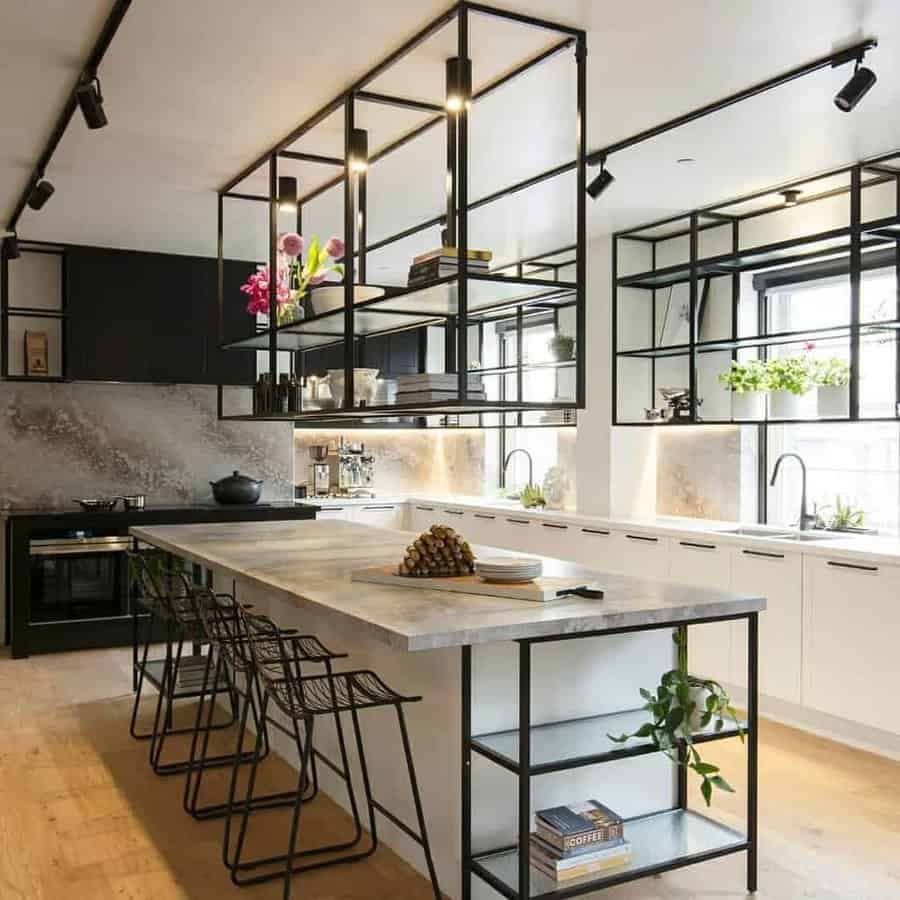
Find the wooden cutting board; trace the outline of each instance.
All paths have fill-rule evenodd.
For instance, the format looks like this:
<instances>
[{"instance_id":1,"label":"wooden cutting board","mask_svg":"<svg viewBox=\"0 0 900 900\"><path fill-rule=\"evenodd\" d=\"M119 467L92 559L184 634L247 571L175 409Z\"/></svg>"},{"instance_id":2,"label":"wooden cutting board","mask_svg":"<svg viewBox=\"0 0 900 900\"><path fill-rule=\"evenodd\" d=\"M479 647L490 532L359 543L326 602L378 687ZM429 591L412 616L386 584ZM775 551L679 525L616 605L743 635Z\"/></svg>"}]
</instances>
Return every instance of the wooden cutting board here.
<instances>
[{"instance_id":1,"label":"wooden cutting board","mask_svg":"<svg viewBox=\"0 0 900 900\"><path fill-rule=\"evenodd\" d=\"M395 566L379 566L351 572L351 581L364 582L424 590L433 590L494 596L529 601L544 602L558 598L561 592L582 588L598 589L595 583L584 579L545 576L523 584L503 584L487 582L477 575L449 577L410 577L398 575Z\"/></svg>"}]
</instances>

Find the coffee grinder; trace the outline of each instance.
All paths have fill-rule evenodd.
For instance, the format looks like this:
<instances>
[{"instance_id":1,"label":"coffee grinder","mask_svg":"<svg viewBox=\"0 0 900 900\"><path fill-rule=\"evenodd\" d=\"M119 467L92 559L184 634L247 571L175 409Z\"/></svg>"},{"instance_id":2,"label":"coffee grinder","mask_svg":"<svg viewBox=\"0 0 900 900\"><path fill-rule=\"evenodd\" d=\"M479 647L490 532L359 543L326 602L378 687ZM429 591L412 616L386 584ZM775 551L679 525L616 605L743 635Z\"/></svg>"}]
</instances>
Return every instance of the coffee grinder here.
<instances>
[{"instance_id":1,"label":"coffee grinder","mask_svg":"<svg viewBox=\"0 0 900 900\"><path fill-rule=\"evenodd\" d=\"M328 460L329 450L329 445L310 445L309 450L311 461L311 473L310 482L312 489L312 497L325 497L329 495L331 488L331 467Z\"/></svg>"}]
</instances>

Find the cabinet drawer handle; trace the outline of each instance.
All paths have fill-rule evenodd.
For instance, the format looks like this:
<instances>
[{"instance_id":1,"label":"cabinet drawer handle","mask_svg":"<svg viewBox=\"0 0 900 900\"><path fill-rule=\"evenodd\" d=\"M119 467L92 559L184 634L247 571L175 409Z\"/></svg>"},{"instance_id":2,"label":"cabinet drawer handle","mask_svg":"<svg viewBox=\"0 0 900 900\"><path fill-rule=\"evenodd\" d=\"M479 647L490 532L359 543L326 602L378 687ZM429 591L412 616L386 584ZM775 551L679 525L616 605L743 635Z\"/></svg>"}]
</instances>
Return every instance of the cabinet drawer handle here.
<instances>
[{"instance_id":1,"label":"cabinet drawer handle","mask_svg":"<svg viewBox=\"0 0 900 900\"><path fill-rule=\"evenodd\" d=\"M490 520L495 520L497 516L480 513L473 513L474 517L476 518Z\"/></svg>"},{"instance_id":2,"label":"cabinet drawer handle","mask_svg":"<svg viewBox=\"0 0 900 900\"><path fill-rule=\"evenodd\" d=\"M587 528L581 528L582 533L596 535L605 536L609 536L610 532L606 530L595 529Z\"/></svg>"},{"instance_id":3,"label":"cabinet drawer handle","mask_svg":"<svg viewBox=\"0 0 900 900\"><path fill-rule=\"evenodd\" d=\"M659 538L650 536L640 535L626 534L626 538L637 541L641 541L651 543L657 543L659 540Z\"/></svg>"},{"instance_id":4,"label":"cabinet drawer handle","mask_svg":"<svg viewBox=\"0 0 900 900\"><path fill-rule=\"evenodd\" d=\"M704 543L684 541L679 541L680 546L690 548L708 550L718 550L717 545Z\"/></svg>"},{"instance_id":5,"label":"cabinet drawer handle","mask_svg":"<svg viewBox=\"0 0 900 900\"><path fill-rule=\"evenodd\" d=\"M416 509L420 511L427 511L431 512L434 511L434 507L424 506L416 506Z\"/></svg>"},{"instance_id":6,"label":"cabinet drawer handle","mask_svg":"<svg viewBox=\"0 0 900 900\"><path fill-rule=\"evenodd\" d=\"M381 505L383 506L364 506L363 509L366 510L379 510L392 511L396 508L393 506Z\"/></svg>"},{"instance_id":7,"label":"cabinet drawer handle","mask_svg":"<svg viewBox=\"0 0 900 900\"><path fill-rule=\"evenodd\" d=\"M511 518L507 518L507 522L515 524L526 525L530 525L530 521L528 520L517 519Z\"/></svg>"},{"instance_id":8,"label":"cabinet drawer handle","mask_svg":"<svg viewBox=\"0 0 900 900\"><path fill-rule=\"evenodd\" d=\"M464 515L464 511L461 511L446 509L442 511L447 514L452 515L460 516Z\"/></svg>"},{"instance_id":9,"label":"cabinet drawer handle","mask_svg":"<svg viewBox=\"0 0 900 900\"><path fill-rule=\"evenodd\" d=\"M562 530L567 530L568 526L566 525L550 523L542 523L542 527L547 528Z\"/></svg>"},{"instance_id":10,"label":"cabinet drawer handle","mask_svg":"<svg viewBox=\"0 0 900 900\"><path fill-rule=\"evenodd\" d=\"M741 549L743 554L756 557L776 559L784 559L784 554L778 553Z\"/></svg>"},{"instance_id":11,"label":"cabinet drawer handle","mask_svg":"<svg viewBox=\"0 0 900 900\"><path fill-rule=\"evenodd\" d=\"M880 570L877 566L871 566L839 562L828 560L827 565L832 567L863 571L872 572L876 572Z\"/></svg>"}]
</instances>

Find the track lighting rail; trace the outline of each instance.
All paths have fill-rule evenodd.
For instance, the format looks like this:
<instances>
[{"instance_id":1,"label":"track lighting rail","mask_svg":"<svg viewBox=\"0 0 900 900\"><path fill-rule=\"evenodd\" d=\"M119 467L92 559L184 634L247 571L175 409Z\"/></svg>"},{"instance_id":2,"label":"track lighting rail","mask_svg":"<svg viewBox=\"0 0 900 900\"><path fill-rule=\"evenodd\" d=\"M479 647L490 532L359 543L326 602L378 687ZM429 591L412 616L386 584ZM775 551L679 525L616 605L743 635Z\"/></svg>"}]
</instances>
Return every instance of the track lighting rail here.
<instances>
[{"instance_id":1,"label":"track lighting rail","mask_svg":"<svg viewBox=\"0 0 900 900\"><path fill-rule=\"evenodd\" d=\"M94 79L101 63L133 0L115 0L113 7L89 55L74 84L58 117L48 140L32 171L16 205L7 226L9 232L15 232L20 218L34 189L42 179L78 105L76 94L78 88L84 81Z\"/></svg>"}]
</instances>

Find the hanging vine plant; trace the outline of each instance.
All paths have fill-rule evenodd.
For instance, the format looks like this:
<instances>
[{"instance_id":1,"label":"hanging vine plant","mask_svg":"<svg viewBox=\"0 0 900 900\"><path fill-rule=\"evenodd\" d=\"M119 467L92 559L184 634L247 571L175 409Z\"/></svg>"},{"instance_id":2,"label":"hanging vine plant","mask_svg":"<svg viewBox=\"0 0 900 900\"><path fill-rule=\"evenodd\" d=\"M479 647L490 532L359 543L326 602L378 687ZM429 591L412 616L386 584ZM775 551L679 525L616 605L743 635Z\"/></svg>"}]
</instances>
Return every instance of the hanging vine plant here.
<instances>
[{"instance_id":1,"label":"hanging vine plant","mask_svg":"<svg viewBox=\"0 0 900 900\"><path fill-rule=\"evenodd\" d=\"M642 709L648 712L649 720L632 733L608 737L616 743L624 743L633 738L647 740L677 764L693 771L701 778L700 790L707 806L711 804L713 790L717 789L733 793L734 789L721 774L719 767L702 759L694 741L694 735L712 728L716 732L721 732L727 722L735 724L742 743L744 739L744 732L728 694L718 681L702 678L688 674L686 631L678 628L672 636L678 648L677 667L663 674L654 694L641 687L640 694L645 701Z\"/></svg>"}]
</instances>

